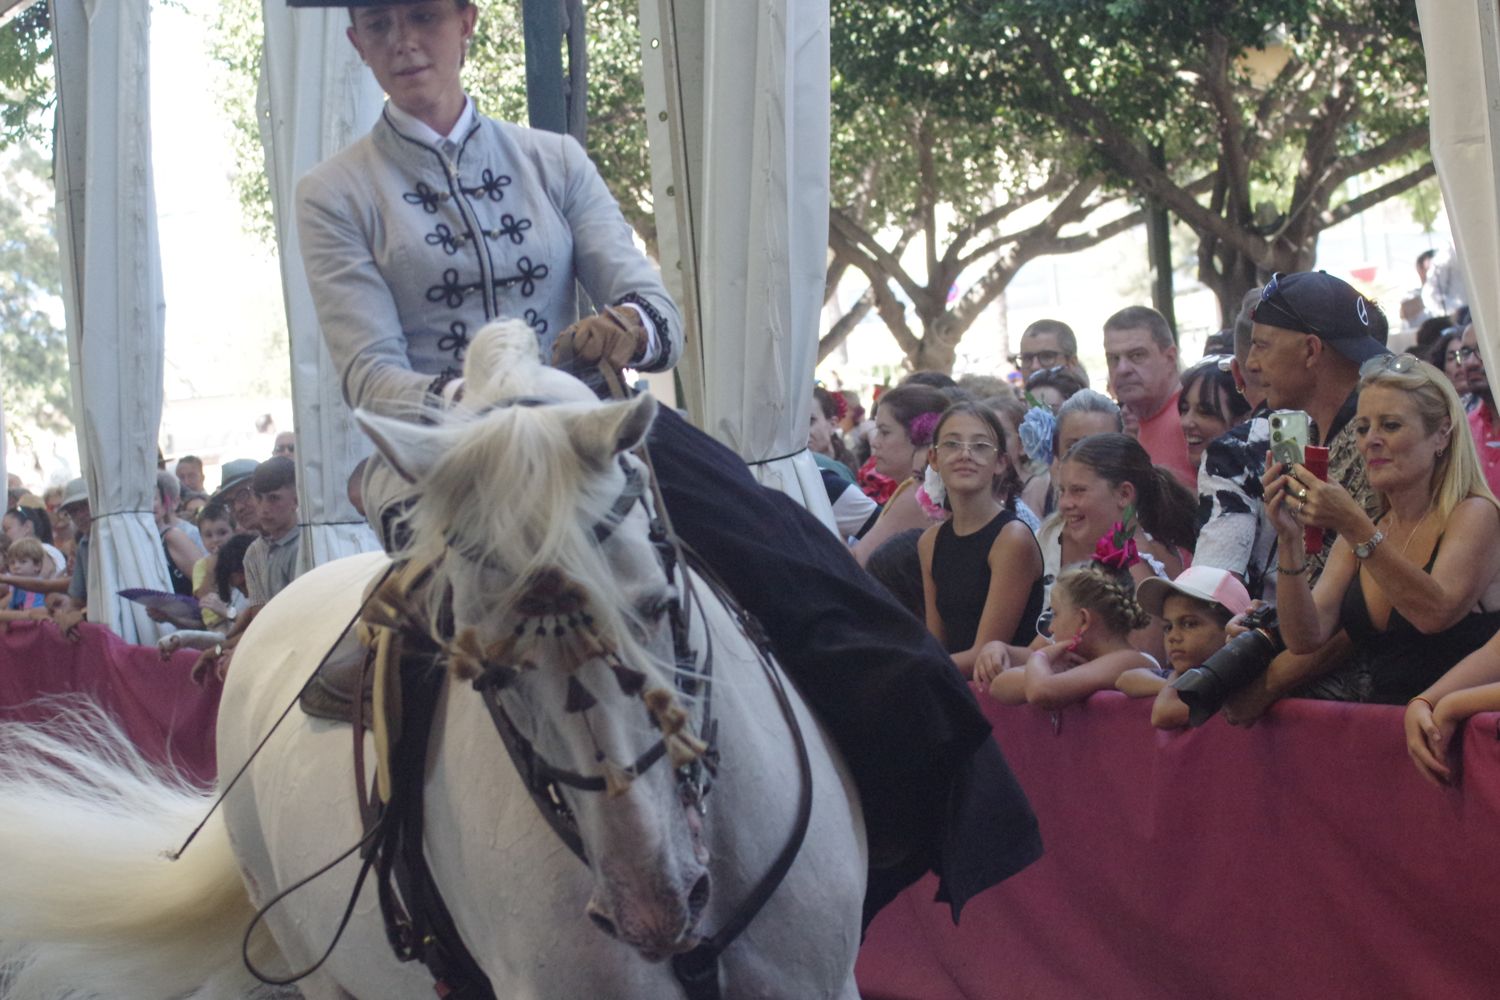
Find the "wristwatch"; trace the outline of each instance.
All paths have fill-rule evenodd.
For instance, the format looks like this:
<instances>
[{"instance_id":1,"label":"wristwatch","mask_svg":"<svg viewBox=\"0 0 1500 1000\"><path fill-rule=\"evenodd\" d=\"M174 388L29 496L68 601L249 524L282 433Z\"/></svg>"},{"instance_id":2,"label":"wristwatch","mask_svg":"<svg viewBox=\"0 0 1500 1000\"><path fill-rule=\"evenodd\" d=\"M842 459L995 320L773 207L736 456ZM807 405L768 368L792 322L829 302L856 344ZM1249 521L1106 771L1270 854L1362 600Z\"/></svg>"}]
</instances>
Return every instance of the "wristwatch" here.
<instances>
[{"instance_id":1,"label":"wristwatch","mask_svg":"<svg viewBox=\"0 0 1500 1000\"><path fill-rule=\"evenodd\" d=\"M1384 539L1385 536L1381 530L1377 529L1373 535L1366 541L1355 545L1353 551L1357 558L1361 560L1367 559Z\"/></svg>"}]
</instances>

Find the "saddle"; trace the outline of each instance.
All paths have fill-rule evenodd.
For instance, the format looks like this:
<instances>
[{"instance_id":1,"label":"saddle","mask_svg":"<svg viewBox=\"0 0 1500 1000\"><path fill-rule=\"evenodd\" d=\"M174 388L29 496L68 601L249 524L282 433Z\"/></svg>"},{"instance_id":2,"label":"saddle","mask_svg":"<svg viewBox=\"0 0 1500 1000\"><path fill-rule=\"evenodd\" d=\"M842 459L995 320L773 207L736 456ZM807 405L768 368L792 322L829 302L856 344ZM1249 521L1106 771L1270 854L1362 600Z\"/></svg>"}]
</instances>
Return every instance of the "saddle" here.
<instances>
[{"instance_id":1,"label":"saddle","mask_svg":"<svg viewBox=\"0 0 1500 1000\"><path fill-rule=\"evenodd\" d=\"M379 800L390 800L390 751L399 737L401 713L401 677L405 671L431 671L440 650L424 628L417 625L416 598L429 578L426 566L399 564L367 587L358 621L340 637L303 689L297 701L307 716L369 730L374 739Z\"/></svg>"}]
</instances>

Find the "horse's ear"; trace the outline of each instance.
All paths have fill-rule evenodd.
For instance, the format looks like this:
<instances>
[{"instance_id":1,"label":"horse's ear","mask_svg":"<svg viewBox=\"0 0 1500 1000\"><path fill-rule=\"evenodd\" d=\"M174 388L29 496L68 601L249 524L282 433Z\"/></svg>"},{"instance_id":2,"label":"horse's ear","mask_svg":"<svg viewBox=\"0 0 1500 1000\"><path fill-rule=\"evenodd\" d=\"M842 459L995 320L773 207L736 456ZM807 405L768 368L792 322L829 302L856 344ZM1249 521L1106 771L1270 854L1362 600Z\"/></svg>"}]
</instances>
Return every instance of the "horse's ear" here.
<instances>
[{"instance_id":1,"label":"horse's ear","mask_svg":"<svg viewBox=\"0 0 1500 1000\"><path fill-rule=\"evenodd\" d=\"M404 480L413 484L430 472L442 449L433 446L431 430L416 424L377 415L357 408L353 415L357 423L374 444L377 450Z\"/></svg>"},{"instance_id":2,"label":"horse's ear","mask_svg":"<svg viewBox=\"0 0 1500 1000\"><path fill-rule=\"evenodd\" d=\"M572 419L570 431L575 448L580 457L596 469L603 469L619 453L636 447L645 437L656 414L657 402L653 396L643 394L630 401L606 404L586 410Z\"/></svg>"}]
</instances>

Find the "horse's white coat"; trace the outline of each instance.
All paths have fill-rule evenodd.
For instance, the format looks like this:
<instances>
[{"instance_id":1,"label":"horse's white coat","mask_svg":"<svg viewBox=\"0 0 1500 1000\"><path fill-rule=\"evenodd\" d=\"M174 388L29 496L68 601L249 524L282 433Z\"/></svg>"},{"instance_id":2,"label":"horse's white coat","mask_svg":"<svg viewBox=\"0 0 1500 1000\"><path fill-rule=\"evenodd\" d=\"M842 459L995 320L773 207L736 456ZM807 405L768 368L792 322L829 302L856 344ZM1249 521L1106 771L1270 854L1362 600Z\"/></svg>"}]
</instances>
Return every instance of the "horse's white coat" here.
<instances>
[{"instance_id":1,"label":"horse's white coat","mask_svg":"<svg viewBox=\"0 0 1500 1000\"><path fill-rule=\"evenodd\" d=\"M57 950L48 939L26 941L25 906L45 906L45 880L0 882L0 932L32 959L63 956L84 982L106 983L134 926L140 943L131 960L149 966L151 943L181 933L205 956L186 962L183 948L162 950L177 980L189 973L217 983L206 995L233 995L234 970L224 957L238 951L226 928L241 928L250 908L234 888L241 878L256 906L352 846L360 836L348 727L310 720L295 709L268 742L193 849L200 863L158 866L131 900L105 890L120 872L140 863L141 837L112 851L108 815L95 815L87 887L66 825L39 831L47 810L31 810L34 825L23 838L0 822L0 869L67 873L70 903L108 909L115 949L100 952L86 933ZM585 903L602 891L598 880L555 837L522 787L477 693L450 678L441 703L427 767L427 851L436 879L468 946L502 1000L600 998L655 1000L682 995L669 970L597 930L584 916ZM811 751L815 802L806 841L782 887L720 961L725 998L857 998L852 969L859 941L865 853L856 797L823 732L793 691L797 715ZM701 613L694 613L694 646L702 650L711 631L721 763L702 831L714 887L699 931L714 934L772 863L791 832L799 782L790 734L748 642L725 610L701 584ZM385 556L365 554L326 565L296 581L263 611L237 649L221 706L218 740L220 774L233 775L287 705L356 608L364 586L384 568ZM430 995L425 969L397 964L386 943L372 885L367 885L344 938L323 968L300 985L308 999L402 1000ZM319 957L335 929L358 868L352 857L272 909L267 922L286 966L302 969ZM670 769L661 764L618 800L572 796L591 857L620 858L624 869L681 853L682 816L651 819L641 828L662 844L599 843L623 803L635 808L675 796ZM212 920L196 910L188 918L144 898L181 874L180 895L204 895L223 901ZM173 846L200 797L184 793L163 809L154 850ZM640 550L646 519L638 510L609 544ZM0 818L5 815L31 790L0 785ZM563 754L567 747L542 724L537 743L544 753ZM95 996L160 998L161 992L96 989ZM539 695L517 707L544 715L550 702ZM62 996L40 991L9 996Z\"/></svg>"}]
</instances>

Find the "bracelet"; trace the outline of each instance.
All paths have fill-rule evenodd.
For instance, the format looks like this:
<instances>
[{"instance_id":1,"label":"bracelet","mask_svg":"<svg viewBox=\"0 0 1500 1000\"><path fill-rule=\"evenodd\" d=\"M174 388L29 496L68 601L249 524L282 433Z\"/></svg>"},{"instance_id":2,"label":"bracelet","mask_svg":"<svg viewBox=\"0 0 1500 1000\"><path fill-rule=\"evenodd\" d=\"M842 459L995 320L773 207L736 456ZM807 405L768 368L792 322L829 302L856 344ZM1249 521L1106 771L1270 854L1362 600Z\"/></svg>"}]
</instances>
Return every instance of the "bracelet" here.
<instances>
[{"instance_id":1,"label":"bracelet","mask_svg":"<svg viewBox=\"0 0 1500 1000\"><path fill-rule=\"evenodd\" d=\"M1430 700L1423 696L1419 695L1409 700L1406 707L1408 707L1415 702L1421 702L1427 706L1430 712L1435 712L1435 706Z\"/></svg>"},{"instance_id":2,"label":"bracelet","mask_svg":"<svg viewBox=\"0 0 1500 1000\"><path fill-rule=\"evenodd\" d=\"M1310 563L1306 561L1300 567L1295 569L1290 569L1277 565L1278 574L1293 577L1302 575L1308 571Z\"/></svg>"}]
</instances>

